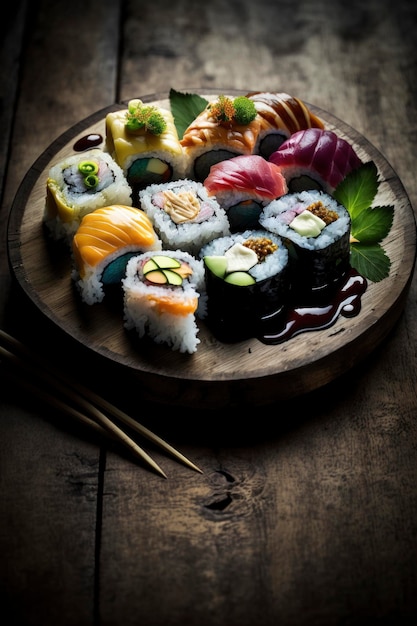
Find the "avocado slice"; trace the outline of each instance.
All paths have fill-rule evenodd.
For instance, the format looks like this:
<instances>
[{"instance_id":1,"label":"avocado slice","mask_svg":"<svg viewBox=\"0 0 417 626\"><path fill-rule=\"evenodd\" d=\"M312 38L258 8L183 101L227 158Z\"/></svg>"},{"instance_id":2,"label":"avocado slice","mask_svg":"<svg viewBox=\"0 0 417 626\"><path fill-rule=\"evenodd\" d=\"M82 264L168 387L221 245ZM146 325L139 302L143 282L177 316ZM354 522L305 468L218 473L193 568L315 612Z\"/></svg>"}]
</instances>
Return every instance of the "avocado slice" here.
<instances>
[{"instance_id":1,"label":"avocado slice","mask_svg":"<svg viewBox=\"0 0 417 626\"><path fill-rule=\"evenodd\" d=\"M252 285L256 282L254 278L248 273L243 271L236 271L232 272L225 277L225 282L238 286L247 286Z\"/></svg>"},{"instance_id":2,"label":"avocado slice","mask_svg":"<svg viewBox=\"0 0 417 626\"><path fill-rule=\"evenodd\" d=\"M217 256L214 255L210 256L205 256L203 259L206 266L214 275L220 278L224 278L226 274L228 262L227 258L223 256Z\"/></svg>"}]
</instances>

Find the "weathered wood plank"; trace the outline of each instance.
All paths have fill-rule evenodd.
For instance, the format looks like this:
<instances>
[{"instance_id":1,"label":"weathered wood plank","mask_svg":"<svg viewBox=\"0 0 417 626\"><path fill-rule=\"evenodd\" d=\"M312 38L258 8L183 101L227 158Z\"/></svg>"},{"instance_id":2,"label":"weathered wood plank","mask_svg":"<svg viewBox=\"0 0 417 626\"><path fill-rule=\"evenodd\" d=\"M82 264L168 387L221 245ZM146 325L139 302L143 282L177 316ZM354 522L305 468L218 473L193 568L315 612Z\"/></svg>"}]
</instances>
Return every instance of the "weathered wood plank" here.
<instances>
[{"instance_id":1,"label":"weathered wood plank","mask_svg":"<svg viewBox=\"0 0 417 626\"><path fill-rule=\"evenodd\" d=\"M0 450L2 502L0 518L1 583L5 608L12 609L11 623L33 625L197 626L300 626L373 623L414 624L417 616L416 588L416 388L417 292L414 278L403 316L384 343L360 365L321 391L256 412L248 423L227 411L190 411L175 417L168 407L161 417L151 403L135 397L121 399L137 417L184 452L205 471L200 476L156 452L154 456L169 475L166 482L111 451L100 459L94 438L71 425L56 425L50 412L28 402L16 404L15 388L2 385ZM29 25L2 214L8 210L22 176L42 151L72 124L114 101L173 88L254 88L286 91L328 110L363 133L383 153L403 181L413 206L417 207L417 182L414 175L417 97L415 36L416 8L413 2L390 3L384 0L348 4L326 1L227 3L216 0L202 6L189 1L64 3L42 0ZM7 323L31 341L32 328L52 339L46 353L66 360L70 344L35 313L28 323L5 275L0 300L8 308ZM107 393L118 398L117 382L124 382L120 371L103 371L84 357L79 369Z\"/></svg>"},{"instance_id":2,"label":"weathered wood plank","mask_svg":"<svg viewBox=\"0 0 417 626\"><path fill-rule=\"evenodd\" d=\"M100 443L82 429L78 430L60 415L32 402L30 398L14 403L19 396L18 386L8 386L2 370L1 397L1 480L2 502L0 517L0 550L2 554L1 581L3 605L9 624L43 625L50 624L92 624L94 620L96 576L96 529L100 500ZM57 136L83 116L114 101L117 81L120 6L118 2L67 3L45 1L30 5L23 40L20 25L5 35L13 38L13 47L6 48L7 92L4 115L14 122L5 126L13 132L7 163L8 167L1 220L2 240L5 235L6 220L11 201L27 169ZM31 315L26 303L16 296L4 269L7 265L6 249L3 244L0 249L2 268L1 282L2 324L17 332L30 335L35 332L36 314ZM45 332L41 343L53 341L43 320L39 319L38 333ZM18 77L18 99L15 108L11 90ZM58 352L58 360L66 361L67 355ZM22 65L21 76L15 71Z\"/></svg>"},{"instance_id":3,"label":"weathered wood plank","mask_svg":"<svg viewBox=\"0 0 417 626\"><path fill-rule=\"evenodd\" d=\"M202 477L165 463L169 481L136 482L130 467L116 464L106 476L106 485L113 497L104 499L100 609L105 624L116 624L122 613L125 625L143 621L153 625L195 624L223 626L358 623L365 618L406 622L417 615L417 607L411 592L417 581L413 555L415 547L415 478L414 424L416 367L415 350L415 283L403 317L386 342L367 361L324 389L296 401L275 407L267 420L256 415L247 428L226 410L211 415L201 410L178 420L168 411L162 425L156 417L147 418L206 471ZM369 137L399 172L413 203L416 199L416 184L410 166L415 150L409 137L399 131L405 118L414 133L417 124L406 111L416 109L416 91L411 80L417 54L412 44L413 29L406 26L415 10L405 3L389 14L381 10L381 2L345 7L340 3L279 3L236 5L213 2L197 9L184 1L171 8L161 1L147 7L146 18L129 2L121 78L121 99L147 93L203 86L285 90L327 109ZM400 488L394 476L402 476Z\"/></svg>"}]
</instances>

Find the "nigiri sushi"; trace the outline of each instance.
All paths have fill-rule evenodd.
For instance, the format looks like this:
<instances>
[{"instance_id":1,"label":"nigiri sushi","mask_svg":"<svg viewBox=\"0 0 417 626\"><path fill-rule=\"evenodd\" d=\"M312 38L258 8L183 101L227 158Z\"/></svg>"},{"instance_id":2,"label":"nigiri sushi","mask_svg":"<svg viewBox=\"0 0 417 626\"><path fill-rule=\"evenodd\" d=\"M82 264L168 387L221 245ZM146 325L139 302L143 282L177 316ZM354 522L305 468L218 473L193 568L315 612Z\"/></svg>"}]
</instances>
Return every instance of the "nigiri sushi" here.
<instances>
[{"instance_id":1,"label":"nigiri sushi","mask_svg":"<svg viewBox=\"0 0 417 626\"><path fill-rule=\"evenodd\" d=\"M256 146L255 151L266 159L289 137L295 132L309 128L324 128L324 124L320 118L314 114L302 100L286 93L256 92L251 92L246 96L254 103L261 123L261 127Z\"/></svg>"},{"instance_id":2,"label":"nigiri sushi","mask_svg":"<svg viewBox=\"0 0 417 626\"><path fill-rule=\"evenodd\" d=\"M210 199L204 184L186 179L168 183L152 185L139 192L140 205L150 218L157 233L166 249L181 249L192 254L197 254L202 246L212 239L230 234L230 229L225 210L221 208L215 197Z\"/></svg>"},{"instance_id":3,"label":"nigiri sushi","mask_svg":"<svg viewBox=\"0 0 417 626\"><path fill-rule=\"evenodd\" d=\"M269 157L269 161L279 166L283 175L286 179L289 190L293 192L303 190L320 189L330 194L334 191L338 184L353 170L359 167L363 163L350 143L329 130L316 128L311 128L296 132L288 139Z\"/></svg>"},{"instance_id":4,"label":"nigiri sushi","mask_svg":"<svg viewBox=\"0 0 417 626\"><path fill-rule=\"evenodd\" d=\"M122 170L109 154L99 149L92 149L81 154L76 154L62 160L51 167L48 174L45 206L43 220L52 238L56 240L64 240L69 243L84 216L95 209L115 203L132 206L132 190L126 180Z\"/></svg>"},{"instance_id":5,"label":"nigiri sushi","mask_svg":"<svg viewBox=\"0 0 417 626\"><path fill-rule=\"evenodd\" d=\"M211 167L210 172L204 182L204 186L208 192L209 196L213 196L226 211L231 231L235 232L259 226L258 218L262 208L272 200L284 195L288 191L286 181L279 167L258 155L241 155L216 164Z\"/></svg>"},{"instance_id":6,"label":"nigiri sushi","mask_svg":"<svg viewBox=\"0 0 417 626\"><path fill-rule=\"evenodd\" d=\"M148 185L174 180L183 176L185 165L183 150L180 144L173 116L170 110L143 103L140 99L129 100L128 108L107 114L105 122L106 134L106 146L109 152L120 166L133 190L135 203L137 192Z\"/></svg>"},{"instance_id":7,"label":"nigiri sushi","mask_svg":"<svg viewBox=\"0 0 417 626\"><path fill-rule=\"evenodd\" d=\"M144 211L133 207L121 205L113 205L98 209L84 217L72 241L72 252L74 264L72 276L84 302L90 305L102 301L105 295L104 286L119 284L124 276L127 262L134 255L145 251L160 250L162 246L161 242L155 232L151 221Z\"/></svg>"},{"instance_id":8,"label":"nigiri sushi","mask_svg":"<svg viewBox=\"0 0 417 626\"><path fill-rule=\"evenodd\" d=\"M249 99L243 96L235 98L222 95L217 99L211 102L206 107L185 130L180 141L187 159L186 176L201 183L206 178L212 165L241 154L252 154L256 143L260 128L260 122L257 118L255 106Z\"/></svg>"},{"instance_id":9,"label":"nigiri sushi","mask_svg":"<svg viewBox=\"0 0 417 626\"><path fill-rule=\"evenodd\" d=\"M127 264L126 275L122 282L124 297L124 323L127 330L135 330L140 338L148 335L155 343L165 344L173 350L185 353L195 352L200 341L198 334L199 330L195 316L205 317L205 308L200 303L200 298L205 295L204 268L202 261L181 250L165 251L148 252L132 257Z\"/></svg>"}]
</instances>

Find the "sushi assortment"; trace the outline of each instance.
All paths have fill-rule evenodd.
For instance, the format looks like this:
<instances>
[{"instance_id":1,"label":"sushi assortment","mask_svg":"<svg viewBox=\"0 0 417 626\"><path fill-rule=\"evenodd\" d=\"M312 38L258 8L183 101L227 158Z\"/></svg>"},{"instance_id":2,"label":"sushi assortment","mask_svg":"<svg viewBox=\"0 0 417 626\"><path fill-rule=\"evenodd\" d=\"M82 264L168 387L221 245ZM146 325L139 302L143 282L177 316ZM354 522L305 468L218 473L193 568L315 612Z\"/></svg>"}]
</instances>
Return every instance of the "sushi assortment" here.
<instances>
[{"instance_id":1,"label":"sushi assortment","mask_svg":"<svg viewBox=\"0 0 417 626\"><path fill-rule=\"evenodd\" d=\"M52 238L70 243L73 282L82 302L89 306L102 302L111 286L116 286L123 299L123 322L126 330L182 353L195 353L200 342L197 319L203 319L221 341L238 341L256 335L263 318L273 318L278 324L296 293L311 298L338 287L349 268L351 215L332 195L339 182L363 163L351 145L333 132L297 98L284 93L254 92L236 98L221 96L207 104L179 136L172 111L134 100L128 102L127 108L107 114L105 121L105 149L95 148L62 160L51 168L46 185L44 222Z\"/></svg>"}]
</instances>

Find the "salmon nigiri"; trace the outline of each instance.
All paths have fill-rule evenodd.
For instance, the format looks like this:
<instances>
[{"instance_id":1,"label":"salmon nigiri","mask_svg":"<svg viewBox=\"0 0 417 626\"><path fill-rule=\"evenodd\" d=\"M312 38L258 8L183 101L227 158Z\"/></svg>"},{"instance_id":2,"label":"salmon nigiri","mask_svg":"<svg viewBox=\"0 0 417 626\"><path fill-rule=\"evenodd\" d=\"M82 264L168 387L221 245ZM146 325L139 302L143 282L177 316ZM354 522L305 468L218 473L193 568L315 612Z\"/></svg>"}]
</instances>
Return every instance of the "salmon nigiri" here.
<instances>
[{"instance_id":1,"label":"salmon nigiri","mask_svg":"<svg viewBox=\"0 0 417 626\"><path fill-rule=\"evenodd\" d=\"M84 217L72 241L72 248L74 263L73 277L84 301L88 304L102 301L104 297L104 285L119 284L124 276L127 262L133 255L150 250L160 250L162 246L161 242L153 228L152 222L143 210L123 205L112 205L95 210Z\"/></svg>"},{"instance_id":2,"label":"salmon nigiri","mask_svg":"<svg viewBox=\"0 0 417 626\"><path fill-rule=\"evenodd\" d=\"M311 128L294 133L269 157L269 161L279 166L287 182L289 190L293 192L304 190L318 189L330 194L334 191L338 184L353 170L357 168L363 163L350 143L337 135L333 131L316 128Z\"/></svg>"},{"instance_id":3,"label":"salmon nigiri","mask_svg":"<svg viewBox=\"0 0 417 626\"><path fill-rule=\"evenodd\" d=\"M256 227L257 219L263 207L272 200L279 198L288 191L286 180L279 167L258 155L242 155L224 161L212 166L204 184L210 196L215 196L218 202L226 211L232 231Z\"/></svg>"}]
</instances>

